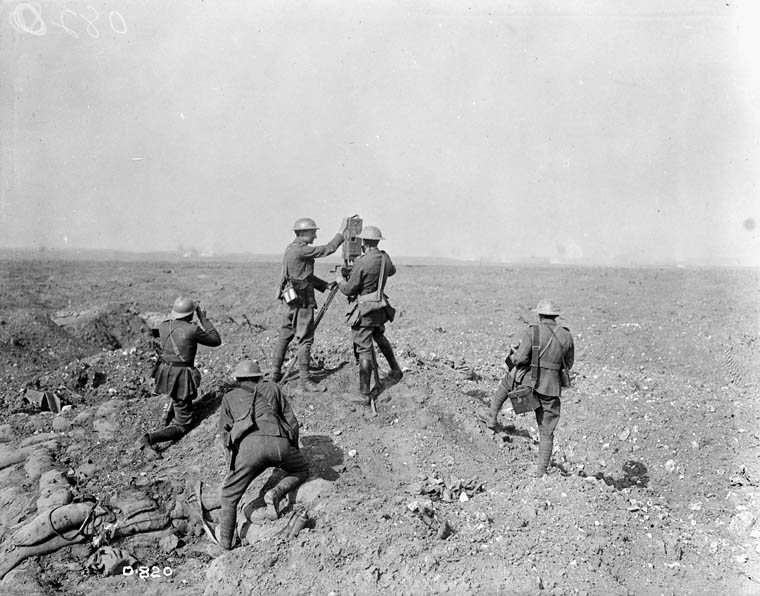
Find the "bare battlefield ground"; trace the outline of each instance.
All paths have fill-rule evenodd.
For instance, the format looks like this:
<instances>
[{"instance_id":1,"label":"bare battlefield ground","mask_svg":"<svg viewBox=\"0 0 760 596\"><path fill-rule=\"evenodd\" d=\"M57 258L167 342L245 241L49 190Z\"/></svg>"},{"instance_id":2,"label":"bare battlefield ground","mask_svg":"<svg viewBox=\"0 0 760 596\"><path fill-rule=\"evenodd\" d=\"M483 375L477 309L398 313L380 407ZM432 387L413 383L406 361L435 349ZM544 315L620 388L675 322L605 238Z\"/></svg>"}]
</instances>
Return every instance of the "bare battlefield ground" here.
<instances>
[{"instance_id":1,"label":"bare battlefield ground","mask_svg":"<svg viewBox=\"0 0 760 596\"><path fill-rule=\"evenodd\" d=\"M266 364L278 332L278 307L272 298L279 263L7 260L0 262L0 442L0 569L15 557L14 533L46 510L44 479L61 472L68 499L92 497L124 527L130 514L149 503L151 524L111 542L145 565L171 571L148 579L117 573L103 576L90 557L95 549L89 541L21 561L0 583L3 594L131 595L354 594L750 595L760 593L760 527L756 523L760 501L760 427L758 423L760 287L756 270L540 268L485 266L402 265L386 289L399 315L387 329L406 376L379 393L377 418L340 397L358 383L348 330L343 323L346 301L339 296L320 326L313 351L316 377L328 392L292 398L302 425L302 447L313 469L312 524L294 538L265 531L248 533L250 544L214 560L198 519L189 512L193 481L199 479L212 498L224 475L224 461L216 430L218 405L236 362L248 356ZM535 419L502 411L503 433L492 434L476 419L504 372L503 355L533 316L529 311L542 296L558 300L577 344L574 385L563 397L551 476L537 482L530 474L537 453ZM187 437L164 448L164 459L147 463L133 447L134 439L157 424L162 404L150 392L151 350L145 322L165 314L180 293L201 298L224 340L220 349L202 349L197 362L204 375L199 421ZM46 392L72 407L60 414L42 412L32 398ZM273 474L265 473L248 491L254 502ZM318 275L328 278L328 264L318 263Z\"/></svg>"}]
</instances>

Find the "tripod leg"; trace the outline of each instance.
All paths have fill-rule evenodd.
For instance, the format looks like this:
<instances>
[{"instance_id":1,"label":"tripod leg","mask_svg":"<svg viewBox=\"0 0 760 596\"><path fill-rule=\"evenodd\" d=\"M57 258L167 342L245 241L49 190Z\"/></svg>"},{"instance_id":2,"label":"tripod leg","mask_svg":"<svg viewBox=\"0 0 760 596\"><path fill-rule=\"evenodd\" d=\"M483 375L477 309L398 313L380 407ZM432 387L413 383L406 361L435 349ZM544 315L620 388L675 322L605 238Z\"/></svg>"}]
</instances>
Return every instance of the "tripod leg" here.
<instances>
[{"instance_id":1,"label":"tripod leg","mask_svg":"<svg viewBox=\"0 0 760 596\"><path fill-rule=\"evenodd\" d=\"M315 332L324 315L327 311L339 288L336 284L331 290L317 314L314 320L314 325L313 332ZM283 386L287 381L289 376L298 359L297 353L289 362L287 366L286 371L280 382Z\"/></svg>"}]
</instances>

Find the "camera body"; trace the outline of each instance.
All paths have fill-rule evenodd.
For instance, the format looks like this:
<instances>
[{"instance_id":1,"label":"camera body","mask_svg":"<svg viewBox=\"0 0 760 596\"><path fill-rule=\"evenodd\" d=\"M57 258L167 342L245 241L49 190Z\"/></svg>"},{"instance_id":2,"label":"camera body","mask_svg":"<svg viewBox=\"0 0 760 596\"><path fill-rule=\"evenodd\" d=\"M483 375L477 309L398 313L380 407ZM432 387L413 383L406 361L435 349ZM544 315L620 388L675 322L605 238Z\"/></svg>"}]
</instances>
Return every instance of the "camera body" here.
<instances>
[{"instance_id":1,"label":"camera body","mask_svg":"<svg viewBox=\"0 0 760 596\"><path fill-rule=\"evenodd\" d=\"M363 225L363 220L357 215L347 218L347 228L344 232L344 242L342 246L342 255L345 266L348 270L355 259L362 255L362 239L356 236L361 233Z\"/></svg>"}]
</instances>

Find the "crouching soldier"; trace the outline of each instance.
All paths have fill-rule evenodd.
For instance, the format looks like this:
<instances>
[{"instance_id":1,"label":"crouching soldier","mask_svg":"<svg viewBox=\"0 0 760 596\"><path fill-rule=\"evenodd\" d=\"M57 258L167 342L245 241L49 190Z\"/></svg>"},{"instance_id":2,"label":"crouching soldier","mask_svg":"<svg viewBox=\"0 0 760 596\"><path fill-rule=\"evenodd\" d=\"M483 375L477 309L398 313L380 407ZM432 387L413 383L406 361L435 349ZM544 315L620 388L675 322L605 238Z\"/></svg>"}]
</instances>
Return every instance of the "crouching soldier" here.
<instances>
[{"instance_id":1,"label":"crouching soldier","mask_svg":"<svg viewBox=\"0 0 760 596\"><path fill-rule=\"evenodd\" d=\"M522 385L530 383L536 402L535 414L540 436L538 461L536 475L540 477L547 473L552 454L554 433L560 417L560 399L562 387L569 386L569 372L574 362L574 344L572 336L568 328L557 325L556 318L561 314L559 309L551 300L541 300L532 311L538 315L538 322L525 329L520 344L510 355L514 368L502 381L492 397L486 426L492 429L496 427L498 414L516 379L519 381L519 375L524 374Z\"/></svg>"},{"instance_id":2,"label":"crouching soldier","mask_svg":"<svg viewBox=\"0 0 760 596\"><path fill-rule=\"evenodd\" d=\"M162 429L146 434L137 441L138 448L144 451L148 459L158 459L162 456L154 447L155 443L179 439L189 430L193 412L193 400L197 397L202 375L194 363L198 345L204 345L214 347L221 345L221 339L219 333L208 319L205 310L188 297L179 297L174 303L169 319L159 325L159 340L161 353L155 375L155 393L169 395L171 402L173 417L164 418L171 424ZM194 313L198 315L199 325L192 322Z\"/></svg>"},{"instance_id":3,"label":"crouching soldier","mask_svg":"<svg viewBox=\"0 0 760 596\"><path fill-rule=\"evenodd\" d=\"M350 400L365 405L370 405L370 386L374 363L374 340L390 367L389 379L396 381L402 379L402 372L396 359L391 345L384 333L386 322L392 322L395 312L384 294L384 288L388 277L396 274L396 269L387 253L378 249L378 244L383 238L378 227L366 226L357 237L362 239L363 255L356 259L348 280L344 279L340 269L336 273L336 280L340 290L350 298L356 298L354 309L349 317L348 323L352 330L352 338L359 365L359 393Z\"/></svg>"},{"instance_id":4,"label":"crouching soldier","mask_svg":"<svg viewBox=\"0 0 760 596\"><path fill-rule=\"evenodd\" d=\"M264 375L256 361L247 360L239 363L234 372L239 387L225 394L220 409L219 427L228 462L228 473L221 491L221 506L220 523L216 533L221 548L227 550L234 546L237 506L250 483L269 467L279 467L288 474L273 488L264 494L266 509L258 509L251 517L252 522L273 521L279 517L279 506L281 499L304 482L308 474L308 465L298 446L299 425L290 405L277 383L261 379Z\"/></svg>"}]
</instances>

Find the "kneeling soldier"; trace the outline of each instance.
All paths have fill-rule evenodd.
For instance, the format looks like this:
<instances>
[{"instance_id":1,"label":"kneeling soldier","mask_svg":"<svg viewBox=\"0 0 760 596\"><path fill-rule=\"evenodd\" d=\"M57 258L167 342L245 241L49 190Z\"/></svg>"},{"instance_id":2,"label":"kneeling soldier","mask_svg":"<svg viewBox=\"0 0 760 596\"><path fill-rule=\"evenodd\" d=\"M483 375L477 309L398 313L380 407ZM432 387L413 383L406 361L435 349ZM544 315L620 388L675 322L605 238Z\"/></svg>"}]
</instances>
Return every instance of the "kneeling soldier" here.
<instances>
[{"instance_id":1,"label":"kneeling soldier","mask_svg":"<svg viewBox=\"0 0 760 596\"><path fill-rule=\"evenodd\" d=\"M298 436L299 424L288 401L284 396L278 384L272 381L261 380L264 375L257 362L245 360L236 367L234 374L239 383L239 387L225 394L220 409L219 428L229 464L229 471L221 490L221 515L217 535L220 547L227 550L233 547L236 522L236 511L240 500L251 482L269 467L279 467L288 473L275 487L265 493L264 498L267 508L250 521L265 521L278 519L279 513L279 503L284 496L304 482L308 475L308 465L298 446Z\"/></svg>"},{"instance_id":2,"label":"kneeling soldier","mask_svg":"<svg viewBox=\"0 0 760 596\"><path fill-rule=\"evenodd\" d=\"M187 433L192 421L193 401L197 396L202 374L195 367L194 363L198 344L214 347L221 345L221 339L218 332L207 318L204 310L190 298L180 296L174 303L169 319L159 325L159 341L161 345L160 359L154 376L155 382L155 393L170 395L173 414L173 421L165 428L146 434L137 441L137 446L144 451L149 459L158 459L162 456L153 446L158 442L177 440ZM194 312L198 317L200 325L192 323Z\"/></svg>"},{"instance_id":3,"label":"kneeling soldier","mask_svg":"<svg viewBox=\"0 0 760 596\"><path fill-rule=\"evenodd\" d=\"M335 276L340 290L350 298L356 298L353 314L349 319L354 347L359 362L359 395L354 401L363 405L369 405L370 386L374 363L373 340L377 345L390 366L389 378L395 381L402 379L402 372L395 357L391 344L384 334L386 322L392 321L396 311L388 303L383 291L388 277L396 274L396 269L387 253L378 249L378 242L383 239L379 228L373 226L366 226L357 237L361 238L364 254L355 260L349 279L345 281L339 269Z\"/></svg>"}]
</instances>

